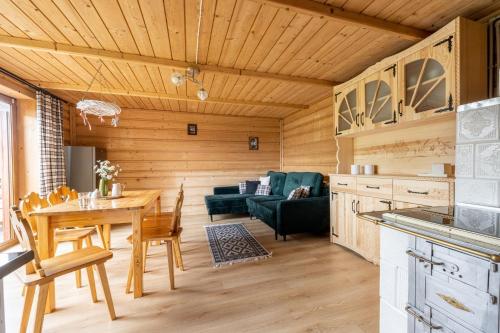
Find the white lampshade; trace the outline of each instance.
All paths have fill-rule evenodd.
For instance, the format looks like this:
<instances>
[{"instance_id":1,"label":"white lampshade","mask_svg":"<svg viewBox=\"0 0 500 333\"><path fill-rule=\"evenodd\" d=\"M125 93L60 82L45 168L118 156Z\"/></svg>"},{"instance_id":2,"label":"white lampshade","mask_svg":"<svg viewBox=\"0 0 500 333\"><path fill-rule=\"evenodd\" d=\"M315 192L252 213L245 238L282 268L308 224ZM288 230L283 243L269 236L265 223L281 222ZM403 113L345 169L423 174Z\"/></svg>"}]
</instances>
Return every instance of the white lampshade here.
<instances>
[{"instance_id":1,"label":"white lampshade","mask_svg":"<svg viewBox=\"0 0 500 333\"><path fill-rule=\"evenodd\" d=\"M200 100L205 101L208 97L208 93L204 88L200 88L197 92L197 95Z\"/></svg>"},{"instance_id":2,"label":"white lampshade","mask_svg":"<svg viewBox=\"0 0 500 333\"><path fill-rule=\"evenodd\" d=\"M171 82L176 86L180 86L185 83L185 77L181 73L175 72L171 74Z\"/></svg>"}]
</instances>

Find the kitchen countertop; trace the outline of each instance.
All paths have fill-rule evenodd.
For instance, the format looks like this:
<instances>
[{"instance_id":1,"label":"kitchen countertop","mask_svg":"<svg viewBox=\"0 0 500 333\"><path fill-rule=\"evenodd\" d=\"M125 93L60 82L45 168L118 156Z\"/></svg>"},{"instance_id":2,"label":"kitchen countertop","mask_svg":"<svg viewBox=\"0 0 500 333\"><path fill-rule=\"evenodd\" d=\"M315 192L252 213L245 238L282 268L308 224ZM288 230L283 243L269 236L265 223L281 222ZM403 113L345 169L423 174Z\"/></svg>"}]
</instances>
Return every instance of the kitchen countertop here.
<instances>
[{"instance_id":1,"label":"kitchen countertop","mask_svg":"<svg viewBox=\"0 0 500 333\"><path fill-rule=\"evenodd\" d=\"M358 175L346 174L342 174L333 173L329 174L330 177L335 176L363 177L388 178L398 179L413 180L427 181L450 182L455 182L455 177L442 177L424 176L410 175L392 174L394 175L388 174L380 174L368 175L362 174Z\"/></svg>"},{"instance_id":2,"label":"kitchen countertop","mask_svg":"<svg viewBox=\"0 0 500 333\"><path fill-rule=\"evenodd\" d=\"M487 259L494 262L500 262L500 213L493 210L456 206L448 207L417 208L359 214L360 217L385 227L426 239L441 245Z\"/></svg>"},{"instance_id":3,"label":"kitchen countertop","mask_svg":"<svg viewBox=\"0 0 500 333\"><path fill-rule=\"evenodd\" d=\"M0 253L0 279L4 278L7 275L11 273L24 265L32 260L33 260L34 256L33 251L25 251L23 252Z\"/></svg>"}]
</instances>

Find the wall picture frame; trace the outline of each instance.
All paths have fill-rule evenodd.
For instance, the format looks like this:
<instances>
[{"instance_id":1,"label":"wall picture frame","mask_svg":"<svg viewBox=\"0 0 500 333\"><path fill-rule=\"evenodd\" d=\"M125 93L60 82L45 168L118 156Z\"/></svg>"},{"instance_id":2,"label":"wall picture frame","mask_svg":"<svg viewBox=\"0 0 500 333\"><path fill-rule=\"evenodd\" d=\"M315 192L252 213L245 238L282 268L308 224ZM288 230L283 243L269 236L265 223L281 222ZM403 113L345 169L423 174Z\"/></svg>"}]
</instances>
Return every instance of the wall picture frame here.
<instances>
[{"instance_id":1,"label":"wall picture frame","mask_svg":"<svg viewBox=\"0 0 500 333\"><path fill-rule=\"evenodd\" d=\"M259 138L257 137L249 137L249 150L259 150Z\"/></svg>"},{"instance_id":2,"label":"wall picture frame","mask_svg":"<svg viewBox=\"0 0 500 333\"><path fill-rule=\"evenodd\" d=\"M187 134L190 135L197 135L197 124L188 124L187 127Z\"/></svg>"}]
</instances>

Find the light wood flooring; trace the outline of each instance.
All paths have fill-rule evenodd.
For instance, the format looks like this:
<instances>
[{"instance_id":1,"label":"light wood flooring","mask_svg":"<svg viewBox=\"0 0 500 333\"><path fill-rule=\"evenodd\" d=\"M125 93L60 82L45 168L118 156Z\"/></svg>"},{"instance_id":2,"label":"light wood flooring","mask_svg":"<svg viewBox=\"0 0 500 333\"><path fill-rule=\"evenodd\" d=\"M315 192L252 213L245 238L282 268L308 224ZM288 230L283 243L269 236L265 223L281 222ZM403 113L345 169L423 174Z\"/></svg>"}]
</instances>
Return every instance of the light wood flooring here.
<instances>
[{"instance_id":1,"label":"light wood flooring","mask_svg":"<svg viewBox=\"0 0 500 333\"><path fill-rule=\"evenodd\" d=\"M182 248L186 272L176 271L176 290L169 292L168 283L166 251L164 246L152 246L147 262L147 272L144 279L145 297L138 299L124 292L131 248L125 239L130 232L130 227L126 226L114 229L112 236L114 258L106 264L118 320L110 321L105 306L99 280L97 284L99 303L93 305L86 281L81 289L76 289L73 273L56 280L57 312L45 316L44 331L49 332L213 332L222 333L245 332L311 332L378 333L378 298L379 268L339 246L329 244L328 238L309 235L290 236L288 242L274 241L274 232L260 221L241 217L217 218L214 223L227 223L242 222L273 255L271 259L217 268L213 268L203 225L211 224L206 216L183 218L184 229ZM5 278L5 291L7 332L18 332L22 305L21 286L14 276Z\"/></svg>"}]
</instances>

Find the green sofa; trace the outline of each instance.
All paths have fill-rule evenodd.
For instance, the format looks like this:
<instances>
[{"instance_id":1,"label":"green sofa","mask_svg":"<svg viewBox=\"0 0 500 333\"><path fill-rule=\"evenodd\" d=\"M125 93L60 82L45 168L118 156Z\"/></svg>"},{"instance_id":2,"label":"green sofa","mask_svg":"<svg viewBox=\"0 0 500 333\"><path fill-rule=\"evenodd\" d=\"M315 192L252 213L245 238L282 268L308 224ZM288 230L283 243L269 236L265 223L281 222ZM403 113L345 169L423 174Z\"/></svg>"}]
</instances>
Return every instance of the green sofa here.
<instances>
[{"instance_id":1,"label":"green sofa","mask_svg":"<svg viewBox=\"0 0 500 333\"><path fill-rule=\"evenodd\" d=\"M286 241L286 236L290 234L307 232L320 233L326 232L329 228L329 204L328 189L323 186L323 177L320 173L306 172L296 172L284 173L271 171L267 173L271 178L270 184L272 189L271 196L257 196L249 194L239 194L238 186L220 187L214 188L214 195L205 197L208 212L212 220L214 214L241 213L249 213L251 217L256 217L275 230L276 240L280 234ZM301 185L311 186L311 193L309 198L293 200L286 200L290 192Z\"/></svg>"}]
</instances>

